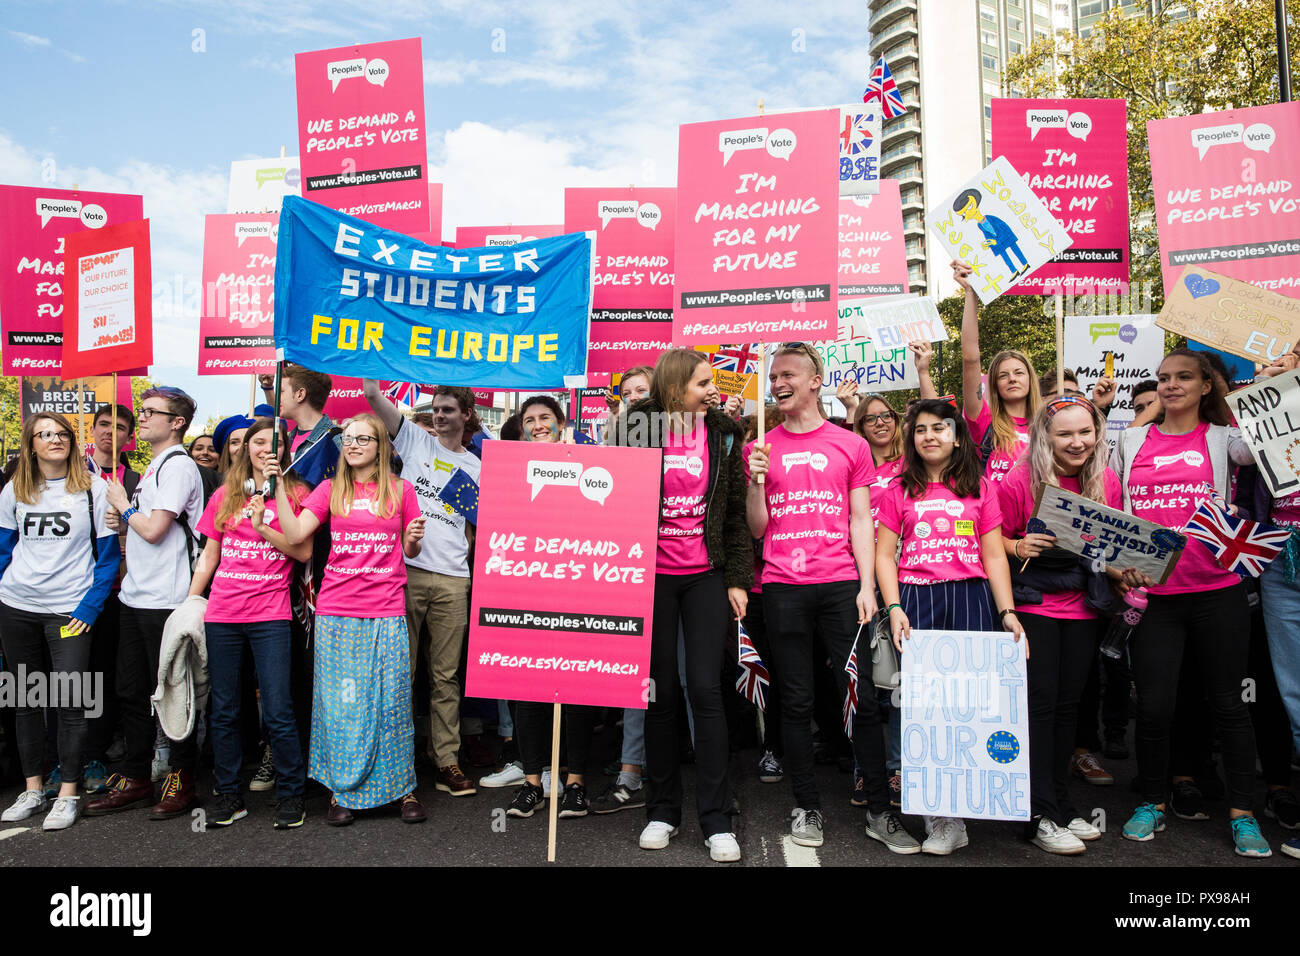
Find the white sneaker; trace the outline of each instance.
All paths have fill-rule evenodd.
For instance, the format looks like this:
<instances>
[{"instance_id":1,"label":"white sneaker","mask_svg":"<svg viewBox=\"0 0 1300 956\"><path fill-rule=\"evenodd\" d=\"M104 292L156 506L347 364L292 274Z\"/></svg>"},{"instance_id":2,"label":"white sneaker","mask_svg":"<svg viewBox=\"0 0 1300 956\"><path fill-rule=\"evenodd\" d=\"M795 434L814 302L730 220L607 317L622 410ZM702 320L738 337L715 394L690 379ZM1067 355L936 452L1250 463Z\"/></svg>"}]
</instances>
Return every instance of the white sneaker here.
<instances>
[{"instance_id":1,"label":"white sneaker","mask_svg":"<svg viewBox=\"0 0 1300 956\"><path fill-rule=\"evenodd\" d=\"M731 833L717 833L705 840L705 845L709 848L711 859L717 862L738 862L741 858L741 851L735 835Z\"/></svg>"},{"instance_id":2,"label":"white sneaker","mask_svg":"<svg viewBox=\"0 0 1300 956\"><path fill-rule=\"evenodd\" d=\"M1069 821L1067 828L1074 836L1083 841L1089 841L1101 839L1102 835L1101 830L1096 827L1082 817L1075 817Z\"/></svg>"},{"instance_id":3,"label":"white sneaker","mask_svg":"<svg viewBox=\"0 0 1300 956\"><path fill-rule=\"evenodd\" d=\"M928 835L922 845L922 852L935 855L950 855L954 850L967 846L969 841L964 821L956 818L942 817L926 817L926 824Z\"/></svg>"},{"instance_id":4,"label":"white sneaker","mask_svg":"<svg viewBox=\"0 0 1300 956\"><path fill-rule=\"evenodd\" d=\"M1084 853L1086 848L1081 840L1067 828L1062 828L1045 816L1040 817L1036 832L1031 842L1047 852L1060 855L1076 855Z\"/></svg>"},{"instance_id":5,"label":"white sneaker","mask_svg":"<svg viewBox=\"0 0 1300 956\"><path fill-rule=\"evenodd\" d=\"M46 831L62 830L71 827L79 818L81 811L80 798L74 796L58 797L43 823L42 829Z\"/></svg>"},{"instance_id":6,"label":"white sneaker","mask_svg":"<svg viewBox=\"0 0 1300 956\"><path fill-rule=\"evenodd\" d=\"M49 808L49 803L42 790L29 790L23 792L7 810L0 814L0 821L7 822L19 822L27 819L36 813L45 811Z\"/></svg>"},{"instance_id":7,"label":"white sneaker","mask_svg":"<svg viewBox=\"0 0 1300 956\"><path fill-rule=\"evenodd\" d=\"M655 850L667 848L671 837L676 836L680 829L662 821L651 821L644 828L639 839L639 844L642 849Z\"/></svg>"},{"instance_id":8,"label":"white sneaker","mask_svg":"<svg viewBox=\"0 0 1300 956\"><path fill-rule=\"evenodd\" d=\"M517 786L523 782L525 778L522 763L518 761L514 761L505 765L503 769L483 777L478 782L479 786L489 788L500 788Z\"/></svg>"}]
</instances>

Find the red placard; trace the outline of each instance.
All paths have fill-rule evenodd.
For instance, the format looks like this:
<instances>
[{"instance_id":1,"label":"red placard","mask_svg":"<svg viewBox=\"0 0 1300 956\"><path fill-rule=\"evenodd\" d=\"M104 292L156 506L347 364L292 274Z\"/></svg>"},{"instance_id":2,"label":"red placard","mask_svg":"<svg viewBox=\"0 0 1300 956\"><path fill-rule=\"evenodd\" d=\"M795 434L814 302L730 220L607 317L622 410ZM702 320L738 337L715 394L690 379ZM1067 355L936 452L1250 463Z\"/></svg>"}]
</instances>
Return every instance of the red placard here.
<instances>
[{"instance_id":1,"label":"red placard","mask_svg":"<svg viewBox=\"0 0 1300 956\"><path fill-rule=\"evenodd\" d=\"M1122 99L992 99L992 156L1004 156L1025 179L1030 189L1060 222L1073 242L1061 254L1006 290L1007 294L1021 294L1127 292L1129 281L1129 221L1126 102Z\"/></svg>"},{"instance_id":2,"label":"red placard","mask_svg":"<svg viewBox=\"0 0 1300 956\"><path fill-rule=\"evenodd\" d=\"M622 188L566 188L564 232L591 231L596 235L594 272L595 280L589 340L588 373L614 373L636 364L654 364L665 349L672 347L673 268L676 188Z\"/></svg>"},{"instance_id":3,"label":"red placard","mask_svg":"<svg viewBox=\"0 0 1300 956\"><path fill-rule=\"evenodd\" d=\"M791 340L832 340L837 332L837 217L839 190L838 109L820 109L680 126L678 160L678 217L675 254L674 343L684 345Z\"/></svg>"},{"instance_id":4,"label":"red placard","mask_svg":"<svg viewBox=\"0 0 1300 956\"><path fill-rule=\"evenodd\" d=\"M838 293L840 297L906 294L909 290L908 275L899 183L894 180L880 180L878 194L841 197L838 205L839 219Z\"/></svg>"},{"instance_id":5,"label":"red placard","mask_svg":"<svg viewBox=\"0 0 1300 956\"><path fill-rule=\"evenodd\" d=\"M68 234L143 218L142 197L135 195L16 186L0 186L0 325L5 333L0 348L4 375L60 375L64 302L64 242Z\"/></svg>"},{"instance_id":6,"label":"red placard","mask_svg":"<svg viewBox=\"0 0 1300 956\"><path fill-rule=\"evenodd\" d=\"M428 232L431 226L428 190L423 75L420 39L414 38L296 54L295 59L302 197L406 234Z\"/></svg>"},{"instance_id":7,"label":"red placard","mask_svg":"<svg viewBox=\"0 0 1300 956\"><path fill-rule=\"evenodd\" d=\"M145 368L152 362L152 315L149 219L70 234L65 241L65 272L62 363L63 379Z\"/></svg>"},{"instance_id":8,"label":"red placard","mask_svg":"<svg viewBox=\"0 0 1300 956\"><path fill-rule=\"evenodd\" d=\"M521 242L561 235L565 233L564 224L548 225L531 225L507 224L498 226L461 226L457 228L455 246L460 249L469 248L512 245Z\"/></svg>"},{"instance_id":9,"label":"red placard","mask_svg":"<svg viewBox=\"0 0 1300 956\"><path fill-rule=\"evenodd\" d=\"M467 674L466 696L620 707L644 708L647 697L661 475L661 451L651 449L495 441L484 443Z\"/></svg>"},{"instance_id":10,"label":"red placard","mask_svg":"<svg viewBox=\"0 0 1300 956\"><path fill-rule=\"evenodd\" d=\"M201 306L198 375L273 373L275 351L273 335L274 280L279 214L224 214L206 216L203 255L203 299Z\"/></svg>"}]
</instances>

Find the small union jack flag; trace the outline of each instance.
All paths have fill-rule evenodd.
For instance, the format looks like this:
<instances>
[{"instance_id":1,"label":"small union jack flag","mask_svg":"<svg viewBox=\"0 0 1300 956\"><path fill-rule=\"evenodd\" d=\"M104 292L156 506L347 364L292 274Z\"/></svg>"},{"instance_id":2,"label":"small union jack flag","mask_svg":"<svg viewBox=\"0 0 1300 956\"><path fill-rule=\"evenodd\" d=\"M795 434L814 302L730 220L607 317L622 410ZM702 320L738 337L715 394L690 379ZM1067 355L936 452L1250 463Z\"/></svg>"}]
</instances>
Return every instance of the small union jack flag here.
<instances>
[{"instance_id":1,"label":"small union jack flag","mask_svg":"<svg viewBox=\"0 0 1300 956\"><path fill-rule=\"evenodd\" d=\"M751 374L756 372L760 354L750 346L740 346L722 347L712 354L712 368L716 370L732 371L742 374Z\"/></svg>"},{"instance_id":2,"label":"small union jack flag","mask_svg":"<svg viewBox=\"0 0 1300 956\"><path fill-rule=\"evenodd\" d=\"M770 679L769 672L744 628L743 624L738 626L738 668L736 685L738 692L753 703L761 710L765 710L765 698Z\"/></svg>"},{"instance_id":3,"label":"small union jack flag","mask_svg":"<svg viewBox=\"0 0 1300 956\"><path fill-rule=\"evenodd\" d=\"M423 396L418 384L401 382L391 382L386 385L384 394L395 402L402 402L413 409Z\"/></svg>"},{"instance_id":4,"label":"small union jack flag","mask_svg":"<svg viewBox=\"0 0 1300 956\"><path fill-rule=\"evenodd\" d=\"M1209 548L1221 566L1242 576L1258 577L1268 565L1281 553L1290 535L1290 530L1255 522L1230 514L1222 496L1215 494L1209 499L1202 501L1184 529L1188 537L1194 538Z\"/></svg>"},{"instance_id":5,"label":"small union jack flag","mask_svg":"<svg viewBox=\"0 0 1300 956\"><path fill-rule=\"evenodd\" d=\"M873 69L863 95L863 103L879 102L883 116L889 118L903 115L907 111L885 59L882 55Z\"/></svg>"},{"instance_id":6,"label":"small union jack flag","mask_svg":"<svg viewBox=\"0 0 1300 956\"><path fill-rule=\"evenodd\" d=\"M844 669L848 675L848 684L846 696L843 707L843 716L845 733L851 740L853 733L853 725L858 703L858 668L856 652L858 641L862 631L862 626L860 626Z\"/></svg>"},{"instance_id":7,"label":"small union jack flag","mask_svg":"<svg viewBox=\"0 0 1300 956\"><path fill-rule=\"evenodd\" d=\"M841 145L841 155L853 156L869 150L874 140L874 134L872 128L875 115L873 111L859 114L852 114L845 117L843 128L840 133Z\"/></svg>"}]
</instances>

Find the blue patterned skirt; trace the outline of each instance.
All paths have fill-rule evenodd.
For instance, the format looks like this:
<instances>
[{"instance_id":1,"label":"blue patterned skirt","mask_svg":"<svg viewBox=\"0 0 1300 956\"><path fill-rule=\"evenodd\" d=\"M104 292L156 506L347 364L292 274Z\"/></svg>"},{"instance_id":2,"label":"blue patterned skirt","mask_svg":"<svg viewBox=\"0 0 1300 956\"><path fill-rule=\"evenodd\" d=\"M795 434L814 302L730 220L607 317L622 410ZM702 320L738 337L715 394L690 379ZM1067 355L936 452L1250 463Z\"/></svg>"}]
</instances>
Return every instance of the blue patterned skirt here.
<instances>
[{"instance_id":1,"label":"blue patterned skirt","mask_svg":"<svg viewBox=\"0 0 1300 956\"><path fill-rule=\"evenodd\" d=\"M332 791L339 805L352 810L380 807L416 790L415 783L408 638L405 615L385 618L355 618L318 614L315 619L315 653L313 705L308 775Z\"/></svg>"}]
</instances>

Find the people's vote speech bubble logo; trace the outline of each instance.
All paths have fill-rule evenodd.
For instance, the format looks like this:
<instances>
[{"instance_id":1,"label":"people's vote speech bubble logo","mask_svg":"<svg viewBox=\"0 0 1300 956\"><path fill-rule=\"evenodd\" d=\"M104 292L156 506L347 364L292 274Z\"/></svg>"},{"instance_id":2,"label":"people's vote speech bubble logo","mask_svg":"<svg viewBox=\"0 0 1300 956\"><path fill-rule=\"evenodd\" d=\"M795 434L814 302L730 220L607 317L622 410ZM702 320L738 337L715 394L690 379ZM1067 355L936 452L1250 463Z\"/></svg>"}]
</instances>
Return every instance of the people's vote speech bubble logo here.
<instances>
[{"instance_id":1,"label":"people's vote speech bubble logo","mask_svg":"<svg viewBox=\"0 0 1300 956\"><path fill-rule=\"evenodd\" d=\"M106 210L98 204L91 203L83 205L79 200L36 198L36 212L41 218L41 225L43 229L52 218L70 218L80 220L85 227L95 229L103 227L108 221Z\"/></svg>"},{"instance_id":2,"label":"people's vote speech bubble logo","mask_svg":"<svg viewBox=\"0 0 1300 956\"><path fill-rule=\"evenodd\" d=\"M1137 327L1130 323L1126 323L1119 328L1118 336L1121 341L1126 344L1132 344L1136 341L1138 333Z\"/></svg>"},{"instance_id":3,"label":"people's vote speech bubble logo","mask_svg":"<svg viewBox=\"0 0 1300 956\"><path fill-rule=\"evenodd\" d=\"M526 465L527 480L531 488L530 500L535 500L542 488L549 485L578 487L584 497L603 505L613 488L613 479L607 469L597 466L585 469L578 463L531 460Z\"/></svg>"},{"instance_id":4,"label":"people's vote speech bubble logo","mask_svg":"<svg viewBox=\"0 0 1300 956\"><path fill-rule=\"evenodd\" d=\"M1092 130L1093 124L1089 115L1082 112L1071 113L1065 109L1055 109L1043 110L1031 109L1026 111L1026 125L1031 134L1031 140L1035 139L1040 131L1046 129L1065 129L1070 136L1085 141Z\"/></svg>"},{"instance_id":5,"label":"people's vote speech bubble logo","mask_svg":"<svg viewBox=\"0 0 1300 956\"><path fill-rule=\"evenodd\" d=\"M277 238L275 224L268 222L235 222L235 236L237 240L237 247L241 247L249 238L265 238L275 242Z\"/></svg>"},{"instance_id":6,"label":"people's vote speech bubble logo","mask_svg":"<svg viewBox=\"0 0 1300 956\"><path fill-rule=\"evenodd\" d=\"M764 148L773 157L788 161L797 145L797 138L792 130L785 128L770 130L766 128L753 128L719 133L718 149L723 155L724 167L736 152L743 150Z\"/></svg>"},{"instance_id":7,"label":"people's vote speech bubble logo","mask_svg":"<svg viewBox=\"0 0 1300 956\"><path fill-rule=\"evenodd\" d=\"M639 224L654 231L662 219L662 214L658 204L651 202L639 204L637 211L636 217Z\"/></svg>"},{"instance_id":8,"label":"people's vote speech bubble logo","mask_svg":"<svg viewBox=\"0 0 1300 956\"><path fill-rule=\"evenodd\" d=\"M1107 323L1090 323L1089 328L1089 333L1092 343L1096 344L1101 338L1111 336L1116 336L1120 334L1120 325L1117 323L1105 322Z\"/></svg>"},{"instance_id":9,"label":"people's vote speech bubble logo","mask_svg":"<svg viewBox=\"0 0 1300 956\"><path fill-rule=\"evenodd\" d=\"M770 133L765 144L765 148L770 155L776 158L788 161L797 144L796 136L790 129L782 128Z\"/></svg>"},{"instance_id":10,"label":"people's vote speech bubble logo","mask_svg":"<svg viewBox=\"0 0 1300 956\"><path fill-rule=\"evenodd\" d=\"M1276 139L1276 134L1272 126L1266 123L1256 123L1247 128L1241 123L1198 128L1191 131L1192 146L1198 150L1199 158L1203 159L1210 149L1217 146L1242 143L1249 149L1268 153Z\"/></svg>"},{"instance_id":11,"label":"people's vote speech bubble logo","mask_svg":"<svg viewBox=\"0 0 1300 956\"><path fill-rule=\"evenodd\" d=\"M1276 133L1270 125L1265 123L1255 123L1245 129L1243 135L1244 145L1249 149L1257 151L1269 152L1276 139Z\"/></svg>"},{"instance_id":12,"label":"people's vote speech bubble logo","mask_svg":"<svg viewBox=\"0 0 1300 956\"><path fill-rule=\"evenodd\" d=\"M390 73L388 63L380 57L367 62L364 57L330 62L326 64L326 77L332 84L332 92L337 90L340 83L347 79L364 76L369 83L383 87Z\"/></svg>"},{"instance_id":13,"label":"people's vote speech bubble logo","mask_svg":"<svg viewBox=\"0 0 1300 956\"><path fill-rule=\"evenodd\" d=\"M664 455L663 462L665 474L672 470L679 469L687 471L693 477L699 477L703 471L703 460L698 456L676 455Z\"/></svg>"},{"instance_id":14,"label":"people's vote speech bubble logo","mask_svg":"<svg viewBox=\"0 0 1300 956\"><path fill-rule=\"evenodd\" d=\"M613 219L622 218L633 219L645 228L655 230L661 219L661 211L656 203L640 203L630 200L602 200L597 202L597 213L601 220L602 231Z\"/></svg>"}]
</instances>

